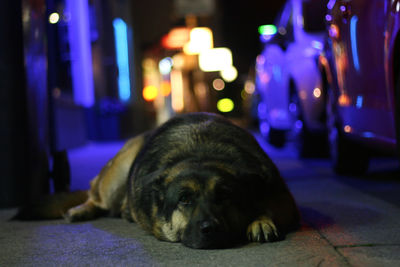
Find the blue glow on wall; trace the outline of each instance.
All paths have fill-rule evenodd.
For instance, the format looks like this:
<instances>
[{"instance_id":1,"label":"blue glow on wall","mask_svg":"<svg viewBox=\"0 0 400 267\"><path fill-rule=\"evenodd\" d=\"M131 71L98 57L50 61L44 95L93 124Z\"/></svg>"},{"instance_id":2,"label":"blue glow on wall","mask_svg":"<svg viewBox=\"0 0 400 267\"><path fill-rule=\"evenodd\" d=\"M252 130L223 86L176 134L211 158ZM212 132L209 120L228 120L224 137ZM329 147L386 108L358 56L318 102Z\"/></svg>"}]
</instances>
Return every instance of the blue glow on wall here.
<instances>
[{"instance_id":1,"label":"blue glow on wall","mask_svg":"<svg viewBox=\"0 0 400 267\"><path fill-rule=\"evenodd\" d=\"M355 68L359 73L360 69L359 60L358 54L357 41L357 35L356 37L357 31L357 26L358 18L357 16L353 16L351 19L350 24L351 44L353 60L353 63Z\"/></svg>"},{"instance_id":2,"label":"blue glow on wall","mask_svg":"<svg viewBox=\"0 0 400 267\"><path fill-rule=\"evenodd\" d=\"M119 73L118 77L119 97L123 101L128 101L131 95L130 84L129 60L128 45L127 24L121 19L116 17L113 22L114 31L115 37L115 42L117 58L117 64Z\"/></svg>"},{"instance_id":3,"label":"blue glow on wall","mask_svg":"<svg viewBox=\"0 0 400 267\"><path fill-rule=\"evenodd\" d=\"M358 108L362 108L363 104L363 96L357 96L356 107Z\"/></svg>"},{"instance_id":4,"label":"blue glow on wall","mask_svg":"<svg viewBox=\"0 0 400 267\"><path fill-rule=\"evenodd\" d=\"M76 0L66 0L66 9L69 14L70 18L68 31L69 33L70 51L71 55L71 65L73 89L73 95L75 103L86 107L90 107L95 103L94 92L94 87L91 49L88 5L88 1Z\"/></svg>"}]
</instances>

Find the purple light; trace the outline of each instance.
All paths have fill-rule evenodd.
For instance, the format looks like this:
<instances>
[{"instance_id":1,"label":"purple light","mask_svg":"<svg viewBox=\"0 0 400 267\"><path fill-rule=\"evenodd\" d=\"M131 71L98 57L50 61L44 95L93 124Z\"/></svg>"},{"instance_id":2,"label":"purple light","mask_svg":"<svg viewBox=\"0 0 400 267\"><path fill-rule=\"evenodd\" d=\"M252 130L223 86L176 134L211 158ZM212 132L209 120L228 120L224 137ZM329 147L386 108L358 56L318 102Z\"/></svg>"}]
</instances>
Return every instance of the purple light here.
<instances>
[{"instance_id":1,"label":"purple light","mask_svg":"<svg viewBox=\"0 0 400 267\"><path fill-rule=\"evenodd\" d=\"M94 103L94 88L92 64L92 60L90 38L89 15L88 8L88 1L74 0L66 0L66 9L70 17L68 30L69 34L72 73L73 95L75 103L79 104L85 107L91 107Z\"/></svg>"},{"instance_id":2,"label":"purple light","mask_svg":"<svg viewBox=\"0 0 400 267\"><path fill-rule=\"evenodd\" d=\"M260 37L259 37L261 42L267 42L272 39L273 35L260 35Z\"/></svg>"},{"instance_id":3,"label":"purple light","mask_svg":"<svg viewBox=\"0 0 400 267\"><path fill-rule=\"evenodd\" d=\"M334 7L336 0L330 0L327 5L327 8L330 10Z\"/></svg>"},{"instance_id":4,"label":"purple light","mask_svg":"<svg viewBox=\"0 0 400 267\"><path fill-rule=\"evenodd\" d=\"M267 108L266 104L262 103L259 103L258 108L258 115L260 119L266 119L267 117Z\"/></svg>"},{"instance_id":5,"label":"purple light","mask_svg":"<svg viewBox=\"0 0 400 267\"><path fill-rule=\"evenodd\" d=\"M301 120L297 120L295 123L295 128L298 129L302 129L303 127L303 122Z\"/></svg>"},{"instance_id":6,"label":"purple light","mask_svg":"<svg viewBox=\"0 0 400 267\"><path fill-rule=\"evenodd\" d=\"M295 113L297 110L297 105L294 103L290 103L289 106L289 111L293 113Z\"/></svg>"},{"instance_id":7,"label":"purple light","mask_svg":"<svg viewBox=\"0 0 400 267\"><path fill-rule=\"evenodd\" d=\"M260 124L260 130L261 134L265 136L268 135L269 131L270 131L270 127L268 123L267 122L263 122L261 123Z\"/></svg>"},{"instance_id":8,"label":"purple light","mask_svg":"<svg viewBox=\"0 0 400 267\"><path fill-rule=\"evenodd\" d=\"M328 14L325 16L326 21L331 21L332 20L332 16Z\"/></svg>"}]
</instances>

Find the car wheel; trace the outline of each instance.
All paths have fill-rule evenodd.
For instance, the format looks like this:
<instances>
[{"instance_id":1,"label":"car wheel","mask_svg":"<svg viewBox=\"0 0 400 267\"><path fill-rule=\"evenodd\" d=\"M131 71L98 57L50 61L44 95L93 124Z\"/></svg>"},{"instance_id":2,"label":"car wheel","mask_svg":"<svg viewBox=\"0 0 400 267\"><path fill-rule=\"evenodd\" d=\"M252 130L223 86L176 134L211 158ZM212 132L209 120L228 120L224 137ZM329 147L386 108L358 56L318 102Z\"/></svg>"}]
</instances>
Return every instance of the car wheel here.
<instances>
[{"instance_id":1,"label":"car wheel","mask_svg":"<svg viewBox=\"0 0 400 267\"><path fill-rule=\"evenodd\" d=\"M305 121L297 91L292 89L290 94L289 105L289 112L290 112L294 122L293 131L294 138L299 157L303 158L318 157L326 155L326 142L324 136L325 135L313 133L309 130Z\"/></svg>"},{"instance_id":2,"label":"car wheel","mask_svg":"<svg viewBox=\"0 0 400 267\"><path fill-rule=\"evenodd\" d=\"M338 174L345 175L360 175L365 173L368 169L369 161L368 151L364 149L361 145L357 144L346 138L343 130L342 123L340 122L337 110L332 91L328 91L327 96L327 120L328 142L330 151L330 155L334 171Z\"/></svg>"},{"instance_id":3,"label":"car wheel","mask_svg":"<svg viewBox=\"0 0 400 267\"><path fill-rule=\"evenodd\" d=\"M273 129L275 128L270 128L268 135L268 142L272 145L276 147L281 148L285 145L286 141L286 132L281 130Z\"/></svg>"}]
</instances>

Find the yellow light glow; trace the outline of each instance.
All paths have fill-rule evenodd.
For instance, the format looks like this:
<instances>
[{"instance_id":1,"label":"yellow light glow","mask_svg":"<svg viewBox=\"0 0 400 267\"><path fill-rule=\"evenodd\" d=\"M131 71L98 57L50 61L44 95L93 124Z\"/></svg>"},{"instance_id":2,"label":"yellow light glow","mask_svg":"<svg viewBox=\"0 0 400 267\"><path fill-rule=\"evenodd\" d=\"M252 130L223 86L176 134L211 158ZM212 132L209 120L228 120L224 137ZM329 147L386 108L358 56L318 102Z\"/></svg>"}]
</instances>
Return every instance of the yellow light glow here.
<instances>
[{"instance_id":1,"label":"yellow light glow","mask_svg":"<svg viewBox=\"0 0 400 267\"><path fill-rule=\"evenodd\" d=\"M58 22L60 18L59 14L55 12L49 15L49 21L52 25L53 24L59 23Z\"/></svg>"},{"instance_id":2,"label":"yellow light glow","mask_svg":"<svg viewBox=\"0 0 400 267\"><path fill-rule=\"evenodd\" d=\"M227 82L232 82L237 78L238 74L237 69L233 66L231 66L221 71L220 72L221 77Z\"/></svg>"},{"instance_id":3,"label":"yellow light glow","mask_svg":"<svg viewBox=\"0 0 400 267\"><path fill-rule=\"evenodd\" d=\"M351 126L347 125L344 127L344 131L347 133L350 133L352 129Z\"/></svg>"},{"instance_id":4,"label":"yellow light glow","mask_svg":"<svg viewBox=\"0 0 400 267\"><path fill-rule=\"evenodd\" d=\"M231 99L227 98L222 98L224 99L220 99L217 103L217 109L221 112L225 113L230 112L234 109L234 103Z\"/></svg>"},{"instance_id":5,"label":"yellow light glow","mask_svg":"<svg viewBox=\"0 0 400 267\"><path fill-rule=\"evenodd\" d=\"M183 50L186 54L193 55L201 53L203 51L214 48L213 47L213 35L211 29L210 29L206 27L195 27L197 28L193 28L190 32L190 41L186 44L184 46Z\"/></svg>"},{"instance_id":6,"label":"yellow light glow","mask_svg":"<svg viewBox=\"0 0 400 267\"><path fill-rule=\"evenodd\" d=\"M343 94L339 96L338 102L340 106L350 106L351 102L351 101L348 95L344 94Z\"/></svg>"},{"instance_id":7,"label":"yellow light glow","mask_svg":"<svg viewBox=\"0 0 400 267\"><path fill-rule=\"evenodd\" d=\"M171 92L171 85L169 81L163 81L161 84L160 88L161 94L161 95L166 96L168 96Z\"/></svg>"},{"instance_id":8,"label":"yellow light glow","mask_svg":"<svg viewBox=\"0 0 400 267\"><path fill-rule=\"evenodd\" d=\"M245 90L244 88L241 92L241 98L244 100L246 100L248 95L246 91Z\"/></svg>"},{"instance_id":9,"label":"yellow light glow","mask_svg":"<svg viewBox=\"0 0 400 267\"><path fill-rule=\"evenodd\" d=\"M221 79L218 78L214 80L212 84L214 89L218 91L220 91L224 89L225 87L225 82Z\"/></svg>"},{"instance_id":10,"label":"yellow light glow","mask_svg":"<svg viewBox=\"0 0 400 267\"><path fill-rule=\"evenodd\" d=\"M228 48L214 48L202 52L199 56L199 66L202 71L206 72L221 71L228 68L233 65L232 64L232 54L230 49Z\"/></svg>"},{"instance_id":11,"label":"yellow light glow","mask_svg":"<svg viewBox=\"0 0 400 267\"><path fill-rule=\"evenodd\" d=\"M313 92L313 96L316 98L319 98L320 97L322 93L320 88L314 88Z\"/></svg>"},{"instance_id":12,"label":"yellow light glow","mask_svg":"<svg viewBox=\"0 0 400 267\"><path fill-rule=\"evenodd\" d=\"M182 72L177 70L173 70L171 73L171 104L174 111L177 112L183 111L184 105L183 92L184 88Z\"/></svg>"},{"instance_id":13,"label":"yellow light glow","mask_svg":"<svg viewBox=\"0 0 400 267\"><path fill-rule=\"evenodd\" d=\"M147 85L149 86L144 87L143 92L143 98L147 101L151 101L155 100L158 95L158 89L157 87L152 85Z\"/></svg>"},{"instance_id":14,"label":"yellow light glow","mask_svg":"<svg viewBox=\"0 0 400 267\"><path fill-rule=\"evenodd\" d=\"M185 63L185 59L183 54L181 53L177 54L172 57L173 64L173 68L176 69L182 69L184 67Z\"/></svg>"}]
</instances>

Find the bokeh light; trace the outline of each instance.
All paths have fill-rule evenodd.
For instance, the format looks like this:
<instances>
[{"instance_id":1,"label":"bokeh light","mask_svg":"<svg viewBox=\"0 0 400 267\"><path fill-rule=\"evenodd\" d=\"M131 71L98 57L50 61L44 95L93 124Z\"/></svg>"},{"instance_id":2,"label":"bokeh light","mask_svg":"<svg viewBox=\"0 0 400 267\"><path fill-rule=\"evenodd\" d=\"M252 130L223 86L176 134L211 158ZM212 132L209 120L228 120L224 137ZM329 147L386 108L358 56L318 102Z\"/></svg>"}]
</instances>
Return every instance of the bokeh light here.
<instances>
[{"instance_id":1,"label":"bokeh light","mask_svg":"<svg viewBox=\"0 0 400 267\"><path fill-rule=\"evenodd\" d=\"M227 98L222 98L224 99L220 99L217 103L217 109L221 112L225 113L230 112L234 109L234 103L231 99Z\"/></svg>"},{"instance_id":2,"label":"bokeh light","mask_svg":"<svg viewBox=\"0 0 400 267\"><path fill-rule=\"evenodd\" d=\"M143 98L147 101L151 101L155 100L158 95L158 88L156 86L152 85L147 85L149 86L144 87L143 92Z\"/></svg>"},{"instance_id":3,"label":"bokeh light","mask_svg":"<svg viewBox=\"0 0 400 267\"><path fill-rule=\"evenodd\" d=\"M314 88L313 92L313 96L316 98L317 98L321 97L322 91L321 93L321 89L317 87L318 88Z\"/></svg>"},{"instance_id":4,"label":"bokeh light","mask_svg":"<svg viewBox=\"0 0 400 267\"><path fill-rule=\"evenodd\" d=\"M59 14L55 12L49 15L49 23L54 24L58 23L60 18Z\"/></svg>"},{"instance_id":5,"label":"bokeh light","mask_svg":"<svg viewBox=\"0 0 400 267\"><path fill-rule=\"evenodd\" d=\"M171 91L171 85L169 81L163 81L161 84L160 89L161 95L166 96L170 95Z\"/></svg>"},{"instance_id":6,"label":"bokeh light","mask_svg":"<svg viewBox=\"0 0 400 267\"><path fill-rule=\"evenodd\" d=\"M215 90L220 91L224 89L225 87L225 82L221 79L218 78L214 80L213 81L212 85Z\"/></svg>"},{"instance_id":7,"label":"bokeh light","mask_svg":"<svg viewBox=\"0 0 400 267\"><path fill-rule=\"evenodd\" d=\"M230 49L228 48L224 48L220 47L222 48L215 48L204 51L205 52L200 53L199 58L199 66L202 71L207 72L220 71L228 68L233 65L232 64L232 53Z\"/></svg>"},{"instance_id":8,"label":"bokeh light","mask_svg":"<svg viewBox=\"0 0 400 267\"><path fill-rule=\"evenodd\" d=\"M234 66L231 66L221 71L220 72L221 77L227 82L232 82L236 79L238 75L238 71L237 70Z\"/></svg>"},{"instance_id":9,"label":"bokeh light","mask_svg":"<svg viewBox=\"0 0 400 267\"><path fill-rule=\"evenodd\" d=\"M162 75L166 75L170 73L171 71L172 65L173 67L173 62L172 58L168 57L167 57L160 60L159 65L159 70Z\"/></svg>"}]
</instances>

